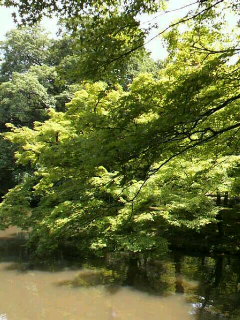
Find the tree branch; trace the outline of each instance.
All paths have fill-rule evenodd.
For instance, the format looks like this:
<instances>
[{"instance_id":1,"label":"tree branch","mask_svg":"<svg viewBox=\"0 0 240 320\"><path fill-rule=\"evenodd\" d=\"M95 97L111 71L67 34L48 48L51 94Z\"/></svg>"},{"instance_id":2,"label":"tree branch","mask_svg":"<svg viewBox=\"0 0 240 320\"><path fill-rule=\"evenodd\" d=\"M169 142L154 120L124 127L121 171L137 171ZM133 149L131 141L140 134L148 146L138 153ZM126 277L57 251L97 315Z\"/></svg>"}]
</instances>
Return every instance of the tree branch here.
<instances>
[{"instance_id":1,"label":"tree branch","mask_svg":"<svg viewBox=\"0 0 240 320\"><path fill-rule=\"evenodd\" d=\"M209 11L216 6L224 1L225 0L218 0L218 1L199 12L189 17L188 15L176 22L171 24L156 35L150 39L146 42L139 45L125 52L119 56L109 61L107 64L114 62L121 59L122 58L143 47L161 35L165 33L169 30L176 26L189 21L196 18Z\"/></svg>"},{"instance_id":2,"label":"tree branch","mask_svg":"<svg viewBox=\"0 0 240 320\"><path fill-rule=\"evenodd\" d=\"M162 168L172 160L181 155L192 149L207 143L218 136L222 134L240 127L240 123L236 123L236 124L230 126L222 129L218 131L213 131L212 135L205 138L187 146L181 150L171 156L160 164L157 168L151 169L149 169L148 174L140 187L137 192L134 196L134 197L129 201L133 203L140 193L143 188L146 184L148 180Z\"/></svg>"}]
</instances>

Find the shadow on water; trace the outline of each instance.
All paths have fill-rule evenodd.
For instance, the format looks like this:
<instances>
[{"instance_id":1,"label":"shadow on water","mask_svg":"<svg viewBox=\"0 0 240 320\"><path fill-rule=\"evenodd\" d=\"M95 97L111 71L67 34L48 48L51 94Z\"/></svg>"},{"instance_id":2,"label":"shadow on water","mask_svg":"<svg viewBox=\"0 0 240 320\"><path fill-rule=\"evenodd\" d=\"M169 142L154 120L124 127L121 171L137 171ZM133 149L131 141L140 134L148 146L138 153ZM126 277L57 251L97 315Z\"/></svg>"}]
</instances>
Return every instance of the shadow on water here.
<instances>
[{"instance_id":1,"label":"shadow on water","mask_svg":"<svg viewBox=\"0 0 240 320\"><path fill-rule=\"evenodd\" d=\"M109 255L105 260L101 259L69 261L62 259L53 260L46 263L39 263L31 261L28 255L24 242L24 235L15 231L0 235L0 265L2 265L2 272L16 272L20 274L25 274L33 272L42 272L55 274L62 273L60 278L50 278L53 287L60 288L66 288L76 290L100 287L104 289L107 293L113 296L124 288L129 288L158 297L163 297L175 295L182 295L190 307L192 319L201 320L207 320L225 319L240 320L240 259L236 257L220 255L214 257L202 255L198 256L185 255L178 251L174 251L167 255L159 257L152 254L147 256L140 255L132 257L124 257L113 255Z\"/></svg>"}]
</instances>

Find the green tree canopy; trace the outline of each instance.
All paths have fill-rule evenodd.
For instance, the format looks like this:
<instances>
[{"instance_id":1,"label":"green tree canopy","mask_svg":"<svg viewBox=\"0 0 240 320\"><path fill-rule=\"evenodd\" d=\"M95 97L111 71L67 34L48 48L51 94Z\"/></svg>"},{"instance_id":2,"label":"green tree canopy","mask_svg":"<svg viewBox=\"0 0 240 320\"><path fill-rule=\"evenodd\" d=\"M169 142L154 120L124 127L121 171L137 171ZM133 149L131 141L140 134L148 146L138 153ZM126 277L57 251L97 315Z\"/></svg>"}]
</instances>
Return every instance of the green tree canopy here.
<instances>
[{"instance_id":1,"label":"green tree canopy","mask_svg":"<svg viewBox=\"0 0 240 320\"><path fill-rule=\"evenodd\" d=\"M13 132L7 134L7 138L21 147L16 155L20 164L33 166L34 174L8 193L1 207L2 218L6 225L16 224L24 228L33 228L32 239L39 251L57 247L65 242L77 246L82 250L101 250L105 248L115 250L142 251L165 246L164 235L170 227L198 229L214 221L219 210L208 196L218 190L236 192L238 181L233 173L239 166L239 131L240 125L238 113L240 96L238 83L239 73L238 62L232 64L228 62L235 52L210 55L197 50L193 54L188 43L196 35L194 30L178 35L178 47L171 32L166 38L172 53L157 79L150 74L143 74L136 78L126 91L120 85L113 88L102 82L84 83L67 106L67 111L62 113L51 111L50 119L43 123L36 123L34 129L26 128L13 128ZM215 31L203 30L203 34L217 44ZM222 37L220 46L224 45L224 37Z\"/></svg>"},{"instance_id":2,"label":"green tree canopy","mask_svg":"<svg viewBox=\"0 0 240 320\"><path fill-rule=\"evenodd\" d=\"M19 147L15 155L19 165L32 167L18 185L9 191L1 205L2 226L16 225L31 230L30 240L40 253L68 245L83 251L122 250L134 252L166 248L165 235L173 228L198 230L211 223L218 223L216 218L221 207L216 207L209 195L218 191L227 191L237 195L239 188L239 132L240 128L239 109L239 25L231 35L224 30L219 22L222 13L217 8L225 8L230 2L220 1L201 1L196 12L173 24L164 39L170 55L156 72L140 74L131 82L135 72L128 72L136 65L142 70L141 58L149 56L142 49L132 56L128 55L143 47L145 34L135 21L135 13L155 10L155 2L129 1L119 12L110 6L116 2L79 2L92 16L88 18L74 14L74 4L69 12L68 5L62 9L49 7L44 1L41 8L35 2L33 7L40 15L45 9L62 10L68 14L65 23L67 31L63 39L56 41L51 49L51 58L55 66L31 66L25 74L14 73L10 81L1 84L2 91L3 122L12 122L7 126L12 130L3 136ZM58 109L54 103L58 100L60 104L65 93L55 87L59 83L68 88L73 84L68 92L71 101ZM48 119L43 122L35 113L40 106L48 110ZM26 117L31 120L28 126L20 127L23 123L21 110L25 110ZM183 32L177 26L183 22L187 22ZM71 50L65 50L64 43L69 43ZM12 116L17 113L20 124ZM56 53L64 52L62 60ZM231 2L231 8L235 9L236 2ZM153 63L147 63L147 67L151 70ZM77 92L71 98L73 87ZM99 26L97 30L92 30L93 25Z\"/></svg>"},{"instance_id":3,"label":"green tree canopy","mask_svg":"<svg viewBox=\"0 0 240 320\"><path fill-rule=\"evenodd\" d=\"M48 63L49 57L49 50L51 43L49 36L40 26L37 25L31 28L27 27L21 27L8 32L6 36L6 40L1 42L1 53L3 61L0 68L1 81L6 81L11 79L13 72L17 72L21 73L29 70L31 66L41 66Z\"/></svg>"}]
</instances>

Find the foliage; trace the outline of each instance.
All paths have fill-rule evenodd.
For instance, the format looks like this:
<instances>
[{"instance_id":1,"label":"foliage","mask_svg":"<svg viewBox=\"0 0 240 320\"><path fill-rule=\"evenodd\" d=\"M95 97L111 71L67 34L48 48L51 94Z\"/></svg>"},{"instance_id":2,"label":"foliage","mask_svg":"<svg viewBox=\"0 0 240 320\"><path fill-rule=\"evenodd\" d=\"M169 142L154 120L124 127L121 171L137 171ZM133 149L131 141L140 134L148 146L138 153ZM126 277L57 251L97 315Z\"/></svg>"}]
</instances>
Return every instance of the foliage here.
<instances>
[{"instance_id":1,"label":"foliage","mask_svg":"<svg viewBox=\"0 0 240 320\"><path fill-rule=\"evenodd\" d=\"M219 17L214 0L201 2L194 23L188 22L183 33L176 27L164 36L169 56L158 69L143 48L129 57L129 53L143 47L145 34L135 19L138 12L155 10L155 2L129 1L121 12L111 7L119 1L102 2L98 1L81 2L90 13L90 17L75 15L73 1L72 11L68 12L68 6L53 9L69 14L64 22L66 31L62 39L54 41L42 65L38 66L33 63L29 66L21 60L26 68L17 73L10 69L11 77L1 84L0 90L2 111L0 115L2 124L9 122L6 126L12 131L4 133L3 138L19 148L15 153L18 164L27 168L19 184L7 193L0 207L2 226L16 225L24 229L31 229L30 242L39 254L48 253L63 247L73 247L80 251L102 254L107 251L137 252L155 250L166 250L166 235L173 229L201 231L204 226L218 222L218 214L222 207L217 207L211 196L219 192L229 192L236 195L239 189L239 98L239 79L240 75L238 51L239 27L235 31L236 39L225 34L217 21ZM50 9L47 2L35 4L28 18L32 19L32 12ZM140 75L138 71L149 71Z\"/></svg>"},{"instance_id":2,"label":"foliage","mask_svg":"<svg viewBox=\"0 0 240 320\"><path fill-rule=\"evenodd\" d=\"M8 33L5 41L3 41L1 46L3 59L1 66L1 83L0 87L1 107L0 117L1 129L1 133L7 130L5 123L10 122L17 126L24 126L32 127L34 121L42 121L47 118L48 109L52 107L59 111L65 110L65 103L71 100L74 93L79 87L78 82L86 77L86 73L77 67L80 63L85 69L87 65L92 58L90 47L88 51L82 52L81 47L81 43L76 37L65 36L56 40L50 39L48 35L41 26L37 25L33 27L21 27ZM120 69L113 66L105 75L110 83L118 80L126 86L137 72L137 69L149 70L155 66L152 61L144 51L139 55L131 58L132 62L127 57ZM2 176L1 185L3 186L1 194L4 194L9 187L14 185L14 181L20 181L22 169L15 166L13 159L13 154L15 147L6 141L1 141L2 153L0 165ZM101 78L101 73L100 71L89 73L88 78L92 80ZM77 60L77 65L65 68L68 61L72 61L73 55ZM72 75L72 70L78 70L76 76ZM6 184L4 177L9 177ZM147 62L141 60L146 58ZM87 33L86 27L84 32ZM88 69L92 66L89 64Z\"/></svg>"},{"instance_id":3,"label":"foliage","mask_svg":"<svg viewBox=\"0 0 240 320\"><path fill-rule=\"evenodd\" d=\"M52 16L51 15L53 12L61 16L70 17L75 17L80 15L85 16L92 16L96 19L100 18L103 16L109 16L116 11L116 8L121 8L121 10L133 16L144 12L149 13L155 12L162 5L163 1L161 0L137 0L125 1L123 2L119 0L109 0L105 1L101 0L77 0L65 1L59 2L54 0L48 1L35 2L31 1L25 1L5 0L1 2L6 6L13 6L18 8L20 16L23 22L27 21L30 22L35 22L42 18L44 14Z\"/></svg>"},{"instance_id":4,"label":"foliage","mask_svg":"<svg viewBox=\"0 0 240 320\"><path fill-rule=\"evenodd\" d=\"M6 81L12 78L13 73L16 72L22 73L27 71L33 66L41 66L44 64L48 64L49 56L49 50L51 43L49 36L39 25L37 25L31 28L27 27L22 27L12 30L6 34L7 39L1 43L1 52L3 57L0 72L1 81Z\"/></svg>"},{"instance_id":5,"label":"foliage","mask_svg":"<svg viewBox=\"0 0 240 320\"><path fill-rule=\"evenodd\" d=\"M135 79L126 92L119 86L112 89L102 82L92 83L84 83L71 102L67 104L67 112L63 113L51 110L50 119L42 123L36 123L34 129L24 128L13 128L13 133L8 133L7 138L21 147L16 155L19 163L25 165L30 163L34 169L33 184L29 189L28 179L21 187L9 193L1 206L2 218L24 228L33 226L32 241L37 243L39 252L68 242L84 250L102 251L105 247L109 250L144 251L165 246L163 236L170 226L199 230L203 226L214 221L219 210L207 196L217 190L231 191L234 180L229 172L239 165L239 158L235 144L229 144L229 139L237 138L239 125L237 112L239 95L235 75L231 72L237 68L228 64L225 56L208 57L199 67L190 63L188 68L183 69L180 62L174 67L170 60L166 68L161 71L159 81L148 74L144 74ZM36 206L24 205L17 213L9 211L17 199L26 199L26 186L28 198L38 200ZM181 53L175 57L181 61ZM25 218L21 218L25 211Z\"/></svg>"},{"instance_id":6,"label":"foliage","mask_svg":"<svg viewBox=\"0 0 240 320\"><path fill-rule=\"evenodd\" d=\"M117 82L126 87L140 71L151 71L155 69L156 65L152 60L146 50L142 49L130 56L125 54L134 46L143 44L144 35L139 27L139 23L136 23L132 20L127 22L125 17L119 16L103 21L103 24L96 30L92 24L92 21L79 27L79 31L75 31L73 35L66 35L61 41L65 41L71 39L68 43L69 54L63 57L59 63L58 68L60 76L69 83L74 83L85 80L102 81L112 84ZM116 24L119 26L118 30L113 29Z\"/></svg>"}]
</instances>

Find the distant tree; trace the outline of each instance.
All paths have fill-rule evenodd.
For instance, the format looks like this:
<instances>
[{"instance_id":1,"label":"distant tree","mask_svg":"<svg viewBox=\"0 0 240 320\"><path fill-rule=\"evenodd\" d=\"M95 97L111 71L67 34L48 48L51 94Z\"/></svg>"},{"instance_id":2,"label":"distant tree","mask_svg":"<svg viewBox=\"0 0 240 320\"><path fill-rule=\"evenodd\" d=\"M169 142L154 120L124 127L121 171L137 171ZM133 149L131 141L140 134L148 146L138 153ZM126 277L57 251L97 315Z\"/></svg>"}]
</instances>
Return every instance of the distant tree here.
<instances>
[{"instance_id":1,"label":"distant tree","mask_svg":"<svg viewBox=\"0 0 240 320\"><path fill-rule=\"evenodd\" d=\"M49 50L51 43L48 33L45 32L43 28L37 25L30 28L22 26L7 33L6 40L1 42L1 50L2 62L0 68L0 81L6 81L12 78L13 72L18 72L20 73L28 71L32 66L41 66L49 63Z\"/></svg>"}]
</instances>

